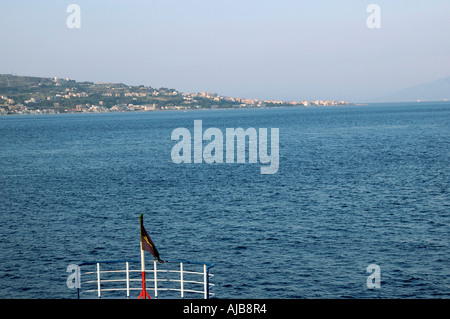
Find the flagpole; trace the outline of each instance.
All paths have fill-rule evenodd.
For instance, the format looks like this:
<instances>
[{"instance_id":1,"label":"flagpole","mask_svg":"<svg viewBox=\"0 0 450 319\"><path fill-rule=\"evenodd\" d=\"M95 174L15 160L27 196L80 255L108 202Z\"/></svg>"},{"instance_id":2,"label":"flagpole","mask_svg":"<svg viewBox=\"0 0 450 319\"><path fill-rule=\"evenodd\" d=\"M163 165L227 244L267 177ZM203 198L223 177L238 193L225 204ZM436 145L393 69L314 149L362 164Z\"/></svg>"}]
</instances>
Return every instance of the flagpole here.
<instances>
[{"instance_id":1,"label":"flagpole","mask_svg":"<svg viewBox=\"0 0 450 319\"><path fill-rule=\"evenodd\" d=\"M145 271L145 258L143 245L142 240L143 236L142 232L143 224L143 216L144 215L140 214L140 231L141 237L140 235L141 251L141 264L142 284L142 290L139 296L138 295L138 299L142 298L144 299L148 298L151 299L146 290Z\"/></svg>"}]
</instances>

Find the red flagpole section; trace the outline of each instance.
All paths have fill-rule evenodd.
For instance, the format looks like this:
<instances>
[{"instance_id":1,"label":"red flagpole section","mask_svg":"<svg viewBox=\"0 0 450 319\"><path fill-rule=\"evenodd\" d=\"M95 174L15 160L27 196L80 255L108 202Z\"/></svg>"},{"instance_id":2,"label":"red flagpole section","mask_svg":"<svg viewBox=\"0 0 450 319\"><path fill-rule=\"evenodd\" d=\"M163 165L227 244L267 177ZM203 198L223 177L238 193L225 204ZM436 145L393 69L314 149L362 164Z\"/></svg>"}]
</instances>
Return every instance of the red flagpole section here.
<instances>
[{"instance_id":1,"label":"red flagpole section","mask_svg":"<svg viewBox=\"0 0 450 319\"><path fill-rule=\"evenodd\" d=\"M143 271L142 274L142 290L139 296L138 295L138 299L151 299L146 290L145 272L146 271Z\"/></svg>"}]
</instances>

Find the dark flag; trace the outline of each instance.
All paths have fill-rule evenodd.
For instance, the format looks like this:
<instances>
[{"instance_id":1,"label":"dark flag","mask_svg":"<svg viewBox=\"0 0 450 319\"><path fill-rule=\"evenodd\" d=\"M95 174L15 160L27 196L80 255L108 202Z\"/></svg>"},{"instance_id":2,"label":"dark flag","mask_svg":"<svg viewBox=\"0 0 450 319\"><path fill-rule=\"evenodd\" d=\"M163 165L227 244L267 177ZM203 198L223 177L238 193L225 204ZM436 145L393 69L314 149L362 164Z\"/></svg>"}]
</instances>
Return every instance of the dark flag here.
<instances>
[{"instance_id":1,"label":"dark flag","mask_svg":"<svg viewBox=\"0 0 450 319\"><path fill-rule=\"evenodd\" d=\"M148 234L145 229L143 223L143 216L141 213L140 218L140 222L141 242L141 246L142 250L145 250L149 252L156 258L158 262L162 263L165 262L160 259L159 254L153 242Z\"/></svg>"}]
</instances>

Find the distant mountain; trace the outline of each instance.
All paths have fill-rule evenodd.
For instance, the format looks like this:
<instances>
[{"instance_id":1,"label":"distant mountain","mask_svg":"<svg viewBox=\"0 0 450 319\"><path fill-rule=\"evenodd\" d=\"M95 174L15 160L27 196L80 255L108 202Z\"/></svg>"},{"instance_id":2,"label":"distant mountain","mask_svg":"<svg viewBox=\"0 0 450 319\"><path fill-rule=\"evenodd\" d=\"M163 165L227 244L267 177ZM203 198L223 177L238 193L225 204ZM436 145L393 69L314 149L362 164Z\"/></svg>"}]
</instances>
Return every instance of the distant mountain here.
<instances>
[{"instance_id":1,"label":"distant mountain","mask_svg":"<svg viewBox=\"0 0 450 319\"><path fill-rule=\"evenodd\" d=\"M370 101L373 102L395 102L424 101L435 101L450 100L450 77L445 78L423 84L407 88L391 94L384 96L375 98Z\"/></svg>"}]
</instances>

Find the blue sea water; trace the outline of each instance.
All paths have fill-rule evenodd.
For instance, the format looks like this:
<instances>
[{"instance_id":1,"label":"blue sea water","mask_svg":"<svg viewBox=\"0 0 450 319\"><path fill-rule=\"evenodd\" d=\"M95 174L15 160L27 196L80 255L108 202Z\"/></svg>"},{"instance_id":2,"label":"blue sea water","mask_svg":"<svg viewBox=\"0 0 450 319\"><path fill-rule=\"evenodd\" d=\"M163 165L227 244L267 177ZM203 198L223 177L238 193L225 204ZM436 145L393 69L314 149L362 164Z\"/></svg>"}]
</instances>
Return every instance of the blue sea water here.
<instances>
[{"instance_id":1,"label":"blue sea water","mask_svg":"<svg viewBox=\"0 0 450 319\"><path fill-rule=\"evenodd\" d=\"M399 103L337 107L254 109L98 114L72 114L0 117L0 298L76 298L76 291L66 287L67 265L92 260L139 259L139 214L144 214L144 222L163 259L185 259L214 263L212 293L221 298L450 298L450 156L450 103ZM279 171L272 175L260 175L261 164L173 164L171 132L177 127L187 127L193 134L193 122L198 119L203 121L203 128L216 127L225 132L225 128L279 128ZM381 285L380 289L369 289L366 284L369 264L380 265Z\"/></svg>"}]
</instances>

